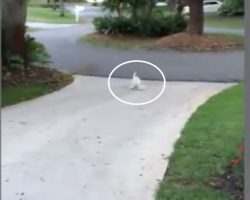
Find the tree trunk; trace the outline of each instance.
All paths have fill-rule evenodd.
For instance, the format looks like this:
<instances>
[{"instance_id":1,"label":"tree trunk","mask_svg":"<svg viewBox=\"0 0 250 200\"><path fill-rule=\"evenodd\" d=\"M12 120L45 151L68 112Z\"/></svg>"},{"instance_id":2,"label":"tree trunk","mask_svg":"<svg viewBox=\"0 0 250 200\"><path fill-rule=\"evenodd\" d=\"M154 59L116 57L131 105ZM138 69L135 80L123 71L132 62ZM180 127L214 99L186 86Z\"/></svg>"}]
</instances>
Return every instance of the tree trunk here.
<instances>
[{"instance_id":1,"label":"tree trunk","mask_svg":"<svg viewBox=\"0 0 250 200\"><path fill-rule=\"evenodd\" d=\"M7 52L7 54L14 55L18 55L26 62L26 57L25 36L25 25L26 17L27 1L25 0L4 0L3 13L3 23L2 32L3 36L2 40L5 44L3 47L5 52Z\"/></svg>"},{"instance_id":2,"label":"tree trunk","mask_svg":"<svg viewBox=\"0 0 250 200\"><path fill-rule=\"evenodd\" d=\"M147 15L149 18L152 14L153 9L155 6L155 2L156 4L155 0L149 0L148 3L148 11Z\"/></svg>"},{"instance_id":3,"label":"tree trunk","mask_svg":"<svg viewBox=\"0 0 250 200\"><path fill-rule=\"evenodd\" d=\"M47 6L49 6L50 8L51 4L50 0L47 0Z\"/></svg>"},{"instance_id":4,"label":"tree trunk","mask_svg":"<svg viewBox=\"0 0 250 200\"><path fill-rule=\"evenodd\" d=\"M187 30L188 33L198 35L202 35L203 33L204 20L203 5L203 0L188 0L187 2L190 9L190 17L188 25Z\"/></svg>"},{"instance_id":5,"label":"tree trunk","mask_svg":"<svg viewBox=\"0 0 250 200\"><path fill-rule=\"evenodd\" d=\"M53 6L52 7L54 11L56 11L57 5L57 0L54 0L53 2Z\"/></svg>"},{"instance_id":6,"label":"tree trunk","mask_svg":"<svg viewBox=\"0 0 250 200\"><path fill-rule=\"evenodd\" d=\"M172 12L173 10L174 12L176 4L176 0L168 0L168 5Z\"/></svg>"},{"instance_id":7,"label":"tree trunk","mask_svg":"<svg viewBox=\"0 0 250 200\"><path fill-rule=\"evenodd\" d=\"M64 17L65 15L64 1L65 0L60 0L60 17Z\"/></svg>"},{"instance_id":8,"label":"tree trunk","mask_svg":"<svg viewBox=\"0 0 250 200\"><path fill-rule=\"evenodd\" d=\"M176 14L178 15L182 15L183 9L184 8L182 0L177 0L176 5Z\"/></svg>"},{"instance_id":9,"label":"tree trunk","mask_svg":"<svg viewBox=\"0 0 250 200\"><path fill-rule=\"evenodd\" d=\"M118 15L119 19L121 16L121 12L120 7L121 1L116 1L115 4L116 11Z\"/></svg>"}]
</instances>

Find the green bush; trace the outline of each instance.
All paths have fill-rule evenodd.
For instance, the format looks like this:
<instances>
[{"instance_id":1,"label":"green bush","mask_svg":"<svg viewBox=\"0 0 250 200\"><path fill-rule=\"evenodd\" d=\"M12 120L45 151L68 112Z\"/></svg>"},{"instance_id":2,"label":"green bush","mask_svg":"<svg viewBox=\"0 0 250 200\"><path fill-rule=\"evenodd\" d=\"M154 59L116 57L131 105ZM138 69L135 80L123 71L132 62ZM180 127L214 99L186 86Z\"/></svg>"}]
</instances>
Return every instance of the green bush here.
<instances>
[{"instance_id":1,"label":"green bush","mask_svg":"<svg viewBox=\"0 0 250 200\"><path fill-rule=\"evenodd\" d=\"M183 16L177 15L170 15L165 17L161 16L151 16L150 18L144 17L138 17L136 20L131 18L121 17L114 17L108 16L95 18L93 23L95 27L98 32L111 35L124 34L129 34L145 36L160 36L167 35L179 32L184 31L187 25L187 21L185 20Z\"/></svg>"},{"instance_id":2,"label":"green bush","mask_svg":"<svg viewBox=\"0 0 250 200\"><path fill-rule=\"evenodd\" d=\"M35 39L29 35L27 35L25 39L26 39L26 43L27 57L27 62L29 65L32 64L47 64L51 61L49 61L50 57L46 50L46 49L43 44L39 43L40 42L35 41Z\"/></svg>"},{"instance_id":3,"label":"green bush","mask_svg":"<svg viewBox=\"0 0 250 200\"><path fill-rule=\"evenodd\" d=\"M219 14L222 15L227 15L231 16L240 15L244 15L244 0L225 0L219 10Z\"/></svg>"},{"instance_id":4,"label":"green bush","mask_svg":"<svg viewBox=\"0 0 250 200\"><path fill-rule=\"evenodd\" d=\"M26 59L24 62L24 59L19 55L13 54L7 47L3 48L2 58L3 70L3 74L7 73L13 69L19 67L29 67L32 65L38 64L38 65L42 64L42 65L50 63L50 57L45 48L44 45L36 41L35 40L34 38L29 36L30 35L26 35L25 40L26 55Z\"/></svg>"},{"instance_id":5,"label":"green bush","mask_svg":"<svg viewBox=\"0 0 250 200\"><path fill-rule=\"evenodd\" d=\"M133 34L136 28L136 27L133 26L136 24L134 24L132 19L126 18L121 18L115 17L108 16L104 17L99 17L94 19L94 25L97 31L103 33L112 35L121 34Z\"/></svg>"}]
</instances>

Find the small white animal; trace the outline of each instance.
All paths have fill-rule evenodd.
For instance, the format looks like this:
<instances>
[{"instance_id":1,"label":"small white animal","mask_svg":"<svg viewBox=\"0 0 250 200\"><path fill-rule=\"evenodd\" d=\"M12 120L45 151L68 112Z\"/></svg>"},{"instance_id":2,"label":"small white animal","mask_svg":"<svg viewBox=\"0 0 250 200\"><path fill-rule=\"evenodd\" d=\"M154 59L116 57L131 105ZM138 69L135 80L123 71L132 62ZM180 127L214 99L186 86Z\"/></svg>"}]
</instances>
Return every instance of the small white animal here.
<instances>
[{"instance_id":1,"label":"small white animal","mask_svg":"<svg viewBox=\"0 0 250 200\"><path fill-rule=\"evenodd\" d=\"M140 90L145 89L144 85L142 85L141 80L137 75L137 73L135 72L133 73L132 82L130 86L130 89L135 89Z\"/></svg>"}]
</instances>

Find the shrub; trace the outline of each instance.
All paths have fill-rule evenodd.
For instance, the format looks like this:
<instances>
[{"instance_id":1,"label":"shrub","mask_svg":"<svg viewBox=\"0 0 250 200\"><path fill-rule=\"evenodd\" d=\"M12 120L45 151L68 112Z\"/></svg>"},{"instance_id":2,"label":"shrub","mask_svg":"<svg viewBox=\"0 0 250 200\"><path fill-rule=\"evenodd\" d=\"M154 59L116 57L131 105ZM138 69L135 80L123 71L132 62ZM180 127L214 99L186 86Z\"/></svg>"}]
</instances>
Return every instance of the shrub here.
<instances>
[{"instance_id":1,"label":"shrub","mask_svg":"<svg viewBox=\"0 0 250 200\"><path fill-rule=\"evenodd\" d=\"M12 53L7 49L9 48L3 48L4 52L2 55L3 65L3 72L4 74L9 72L10 71L14 68L19 67L29 67L32 65L37 64L42 64L42 65L50 63L50 57L45 48L44 45L38 42L33 38L28 35L26 35L25 40L26 54L26 58L25 62L24 60L20 55L16 55Z\"/></svg>"},{"instance_id":2,"label":"shrub","mask_svg":"<svg viewBox=\"0 0 250 200\"><path fill-rule=\"evenodd\" d=\"M94 25L97 31L101 33L113 35L124 34L129 34L145 36L160 36L167 35L183 31L187 27L187 22L183 16L177 15L164 16L139 17L135 20L135 19L123 17L113 17L109 16L96 18L94 20Z\"/></svg>"},{"instance_id":3,"label":"shrub","mask_svg":"<svg viewBox=\"0 0 250 200\"><path fill-rule=\"evenodd\" d=\"M99 17L94 19L94 25L97 31L103 33L112 35L121 34L125 34L134 33L136 28L136 27L133 26L136 24L134 24L132 19L126 18L122 18L107 16L105 17Z\"/></svg>"},{"instance_id":4,"label":"shrub","mask_svg":"<svg viewBox=\"0 0 250 200\"><path fill-rule=\"evenodd\" d=\"M29 35L27 35L25 39L26 39L26 45L27 57L27 61L28 65L33 64L47 64L51 61L49 61L50 57L46 50L46 49L43 44L39 43L40 42L35 41L35 39Z\"/></svg>"},{"instance_id":5,"label":"shrub","mask_svg":"<svg viewBox=\"0 0 250 200\"><path fill-rule=\"evenodd\" d=\"M244 0L225 0L219 10L219 14L222 15L227 15L231 16L238 15L244 15Z\"/></svg>"}]
</instances>

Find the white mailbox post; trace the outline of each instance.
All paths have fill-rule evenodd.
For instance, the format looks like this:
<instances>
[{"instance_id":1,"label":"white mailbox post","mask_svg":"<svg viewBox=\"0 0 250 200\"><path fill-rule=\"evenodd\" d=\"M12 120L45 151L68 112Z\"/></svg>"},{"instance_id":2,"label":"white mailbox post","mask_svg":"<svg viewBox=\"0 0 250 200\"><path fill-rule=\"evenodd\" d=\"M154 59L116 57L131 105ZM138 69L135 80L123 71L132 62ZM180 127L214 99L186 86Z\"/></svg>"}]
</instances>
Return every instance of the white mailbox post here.
<instances>
[{"instance_id":1,"label":"white mailbox post","mask_svg":"<svg viewBox=\"0 0 250 200\"><path fill-rule=\"evenodd\" d=\"M75 18L76 22L79 22L79 13L85 9L85 7L83 6L75 5Z\"/></svg>"}]
</instances>

